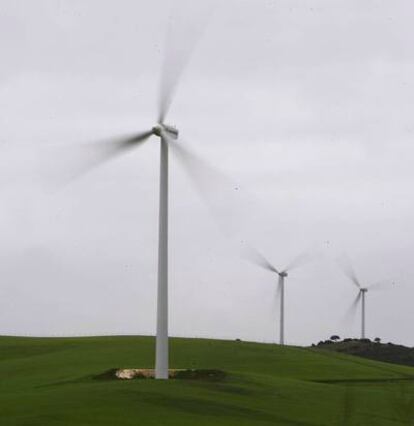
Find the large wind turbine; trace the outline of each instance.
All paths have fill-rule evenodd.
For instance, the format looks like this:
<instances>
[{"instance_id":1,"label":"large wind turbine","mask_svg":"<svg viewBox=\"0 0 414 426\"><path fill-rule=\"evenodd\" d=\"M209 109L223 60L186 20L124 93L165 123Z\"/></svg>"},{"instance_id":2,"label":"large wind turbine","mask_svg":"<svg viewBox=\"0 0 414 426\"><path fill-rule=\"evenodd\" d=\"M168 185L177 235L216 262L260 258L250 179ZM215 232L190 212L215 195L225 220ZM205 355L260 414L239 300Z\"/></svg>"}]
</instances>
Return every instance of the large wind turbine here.
<instances>
[{"instance_id":1,"label":"large wind turbine","mask_svg":"<svg viewBox=\"0 0 414 426\"><path fill-rule=\"evenodd\" d=\"M251 261L257 265L265 269L278 275L277 291L280 297L280 306L279 341L280 345L284 345L285 337L284 339L285 329L285 279L288 275L288 271L298 267L310 259L310 256L307 254L302 254L293 259L286 267L281 270L276 269L262 254L255 250L249 249L246 253L246 257Z\"/></svg>"},{"instance_id":2,"label":"large wind turbine","mask_svg":"<svg viewBox=\"0 0 414 426\"><path fill-rule=\"evenodd\" d=\"M166 124L166 117L172 102L173 96L184 68L205 25L198 25L195 33L180 40L185 44L179 46L178 52L173 51L177 46L172 46L171 34L168 34L164 62L161 74L160 92L157 122L151 129L125 137L115 138L105 142L92 143L92 148L98 159L88 166L83 168L82 172L89 168L116 156L140 145L146 141L152 136L158 137L160 141L160 174L159 187L158 260L157 310L156 333L155 379L168 379L169 358L168 335L168 193L169 147L175 144L178 137L178 130L173 126ZM182 25L175 26L181 31ZM192 20L186 14L186 20ZM191 23L195 28L194 19ZM176 146L182 152L183 148Z\"/></svg>"},{"instance_id":3,"label":"large wind turbine","mask_svg":"<svg viewBox=\"0 0 414 426\"><path fill-rule=\"evenodd\" d=\"M390 283L383 281L372 284L368 286L362 286L351 264L347 258L346 259L342 259L341 264L343 270L345 274L356 287L357 287L358 291L357 295L349 309L352 313L356 310L359 304L361 305L361 339L365 339L366 335L366 295L369 290L378 289Z\"/></svg>"}]
</instances>

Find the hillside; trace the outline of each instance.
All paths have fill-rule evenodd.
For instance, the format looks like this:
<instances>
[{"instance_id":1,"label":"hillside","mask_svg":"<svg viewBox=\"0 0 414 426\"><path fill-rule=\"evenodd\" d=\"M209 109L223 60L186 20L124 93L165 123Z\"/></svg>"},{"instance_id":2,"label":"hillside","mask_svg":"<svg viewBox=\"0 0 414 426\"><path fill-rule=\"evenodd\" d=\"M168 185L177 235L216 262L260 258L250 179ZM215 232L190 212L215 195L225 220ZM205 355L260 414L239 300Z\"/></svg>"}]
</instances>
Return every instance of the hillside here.
<instances>
[{"instance_id":1,"label":"hillside","mask_svg":"<svg viewBox=\"0 0 414 426\"><path fill-rule=\"evenodd\" d=\"M346 339L343 341L334 342L330 341L320 342L317 346L318 348L357 356L379 361L411 366L414 367L414 348L410 348L402 345L398 345L390 343L385 344L377 342L373 342L367 339Z\"/></svg>"},{"instance_id":2,"label":"hillside","mask_svg":"<svg viewBox=\"0 0 414 426\"><path fill-rule=\"evenodd\" d=\"M149 379L122 381L102 378L102 374L113 368L153 367L154 339L149 337L36 338L0 337L0 422L1 426L96 425L102 426L163 425L250 425L410 425L414 420L414 368L382 363L331 352L314 349L242 342L193 339L171 339L171 368L202 368L223 370L228 374L223 381L187 380L156 381Z\"/></svg>"}]
</instances>

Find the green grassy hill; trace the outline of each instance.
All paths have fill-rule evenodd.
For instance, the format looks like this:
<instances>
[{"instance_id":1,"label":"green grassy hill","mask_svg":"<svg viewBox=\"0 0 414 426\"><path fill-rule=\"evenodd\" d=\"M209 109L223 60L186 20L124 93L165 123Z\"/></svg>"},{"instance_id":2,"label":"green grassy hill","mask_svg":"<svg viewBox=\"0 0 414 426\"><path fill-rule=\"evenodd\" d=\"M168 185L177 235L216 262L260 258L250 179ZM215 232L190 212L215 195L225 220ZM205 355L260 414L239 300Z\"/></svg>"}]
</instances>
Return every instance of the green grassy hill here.
<instances>
[{"instance_id":1,"label":"green grassy hill","mask_svg":"<svg viewBox=\"0 0 414 426\"><path fill-rule=\"evenodd\" d=\"M95 377L112 368L153 367L154 339L149 337L38 338L0 337L0 426L97 425L101 426L172 425L215 425L328 425L414 425L414 368L382 363L331 352L303 348L241 342L194 339L171 339L171 368L204 368L225 370L229 375L222 383L196 380L172 380L168 381L142 380L124 381L96 379Z\"/></svg>"},{"instance_id":2,"label":"green grassy hill","mask_svg":"<svg viewBox=\"0 0 414 426\"><path fill-rule=\"evenodd\" d=\"M374 342L367 339L346 339L343 341L334 342L327 340L315 346L319 349L328 350L366 358L384 362L388 362L396 364L406 365L414 367L414 348L410 348L402 345L398 345L390 343L383 344Z\"/></svg>"}]
</instances>

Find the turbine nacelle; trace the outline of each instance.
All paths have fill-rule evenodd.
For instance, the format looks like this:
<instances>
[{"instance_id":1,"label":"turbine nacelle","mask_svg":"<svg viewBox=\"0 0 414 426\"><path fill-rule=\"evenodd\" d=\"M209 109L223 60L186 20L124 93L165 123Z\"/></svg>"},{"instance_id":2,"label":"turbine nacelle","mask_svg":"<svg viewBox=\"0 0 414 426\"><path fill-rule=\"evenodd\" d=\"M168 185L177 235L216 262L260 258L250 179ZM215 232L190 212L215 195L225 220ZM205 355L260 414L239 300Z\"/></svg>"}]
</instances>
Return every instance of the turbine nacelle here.
<instances>
[{"instance_id":1,"label":"turbine nacelle","mask_svg":"<svg viewBox=\"0 0 414 426\"><path fill-rule=\"evenodd\" d=\"M164 124L158 124L152 128L152 133L161 138L163 133L167 134L170 138L174 139L178 139L178 135L179 133L177 129L175 127Z\"/></svg>"},{"instance_id":2,"label":"turbine nacelle","mask_svg":"<svg viewBox=\"0 0 414 426\"><path fill-rule=\"evenodd\" d=\"M369 290L366 288L361 288L360 291L361 293L365 293Z\"/></svg>"},{"instance_id":3,"label":"turbine nacelle","mask_svg":"<svg viewBox=\"0 0 414 426\"><path fill-rule=\"evenodd\" d=\"M279 276L284 278L288 276L288 273L285 271L283 271L279 273Z\"/></svg>"}]
</instances>

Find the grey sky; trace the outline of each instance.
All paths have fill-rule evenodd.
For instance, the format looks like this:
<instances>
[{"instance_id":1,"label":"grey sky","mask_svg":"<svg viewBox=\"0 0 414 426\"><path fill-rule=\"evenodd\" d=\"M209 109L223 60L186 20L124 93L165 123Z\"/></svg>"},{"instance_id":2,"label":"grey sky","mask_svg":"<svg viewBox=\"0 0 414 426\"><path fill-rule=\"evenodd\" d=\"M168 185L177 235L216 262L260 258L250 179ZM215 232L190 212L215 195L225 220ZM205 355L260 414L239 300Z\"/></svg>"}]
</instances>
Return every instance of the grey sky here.
<instances>
[{"instance_id":1,"label":"grey sky","mask_svg":"<svg viewBox=\"0 0 414 426\"><path fill-rule=\"evenodd\" d=\"M184 143L228 176L229 180L211 179L208 208L180 164L172 157L170 206L170 334L276 341L278 313L274 301L276 278L243 260L239 253L247 240L257 247L278 267L305 249L321 252L320 260L291 272L286 285L286 341L293 344L307 344L335 333L345 336L359 335L359 322L343 323L342 318L357 293L335 264L335 257L347 251L362 282L371 283L385 278L396 282L392 288L367 294L367 335L414 345L412 333L414 288L412 267L414 206L412 192L414 65L412 17L414 9L410 1L218 1L208 26L185 71L167 120L179 127ZM155 326L158 189L158 143L155 139L58 190L54 181L72 164L71 145L144 129L154 125L166 29L172 1L0 1L0 140L1 144L0 167L0 334L64 335L137 333L154 334ZM189 29L197 22L200 6L174 1ZM188 39L184 31L176 36L183 46Z\"/></svg>"}]
</instances>

